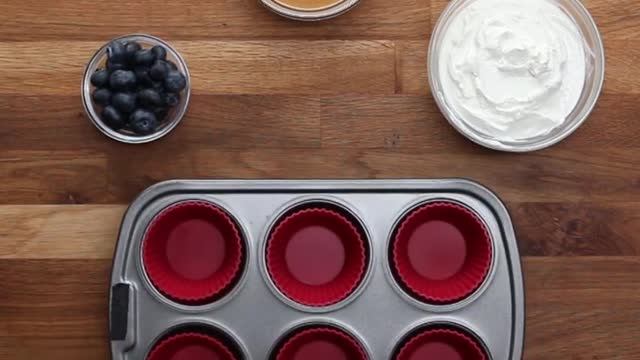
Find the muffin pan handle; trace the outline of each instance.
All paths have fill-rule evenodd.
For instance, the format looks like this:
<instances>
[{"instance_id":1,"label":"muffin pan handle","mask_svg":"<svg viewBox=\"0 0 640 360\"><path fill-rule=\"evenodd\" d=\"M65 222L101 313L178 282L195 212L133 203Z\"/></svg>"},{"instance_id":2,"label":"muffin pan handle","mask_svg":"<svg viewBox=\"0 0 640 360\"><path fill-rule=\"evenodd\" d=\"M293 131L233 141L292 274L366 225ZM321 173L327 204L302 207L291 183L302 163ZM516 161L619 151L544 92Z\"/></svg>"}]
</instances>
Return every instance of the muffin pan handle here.
<instances>
[{"instance_id":1,"label":"muffin pan handle","mask_svg":"<svg viewBox=\"0 0 640 360\"><path fill-rule=\"evenodd\" d=\"M133 319L134 315L133 287L127 283L117 283L111 287L110 315L109 332L111 341L123 341L125 347L133 344L134 330L133 332L134 321Z\"/></svg>"}]
</instances>

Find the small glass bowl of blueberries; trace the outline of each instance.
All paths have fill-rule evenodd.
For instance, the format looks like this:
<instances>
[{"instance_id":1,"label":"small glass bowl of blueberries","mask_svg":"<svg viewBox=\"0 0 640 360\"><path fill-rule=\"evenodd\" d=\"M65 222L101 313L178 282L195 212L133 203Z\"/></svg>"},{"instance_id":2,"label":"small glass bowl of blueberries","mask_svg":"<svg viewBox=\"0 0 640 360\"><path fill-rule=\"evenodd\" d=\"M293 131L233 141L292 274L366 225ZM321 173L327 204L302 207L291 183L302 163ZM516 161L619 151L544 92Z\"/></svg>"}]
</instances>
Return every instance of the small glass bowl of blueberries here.
<instances>
[{"instance_id":1,"label":"small glass bowl of blueberries","mask_svg":"<svg viewBox=\"0 0 640 360\"><path fill-rule=\"evenodd\" d=\"M97 51L87 66L82 83L82 99L87 116L100 131L111 138L126 143L138 144L154 141L169 133L181 120L185 114L190 98L190 77L186 63L180 54L172 47L162 40L149 35L137 34L122 37L112 40Z\"/></svg>"}]
</instances>

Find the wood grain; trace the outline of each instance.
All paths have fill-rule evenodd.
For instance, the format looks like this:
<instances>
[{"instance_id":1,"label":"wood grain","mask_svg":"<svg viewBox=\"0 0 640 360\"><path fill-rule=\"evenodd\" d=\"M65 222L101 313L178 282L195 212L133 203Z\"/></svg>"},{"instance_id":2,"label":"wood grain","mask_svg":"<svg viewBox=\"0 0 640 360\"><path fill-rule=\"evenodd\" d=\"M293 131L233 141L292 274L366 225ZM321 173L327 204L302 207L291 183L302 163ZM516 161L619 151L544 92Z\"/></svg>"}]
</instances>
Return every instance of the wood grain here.
<instances>
[{"instance_id":1,"label":"wood grain","mask_svg":"<svg viewBox=\"0 0 640 360\"><path fill-rule=\"evenodd\" d=\"M119 221L129 202L148 185L171 178L337 178L468 177L489 186L506 202L514 221L524 265L527 302L526 360L631 360L640 358L640 307L635 300L640 296L640 106L640 73L636 70L640 52L640 3L636 0L585 0L605 39L607 72L604 91L592 116L574 135L550 149L530 154L504 154L485 150L467 141L447 124L430 95L427 71L427 48L433 26L448 0L363 0L356 9L333 20L306 24L283 19L263 9L256 0L219 0L206 2L155 0L100 2L85 0L5 0L0 3L0 277L0 359L108 359L106 326L108 279ZM120 144L103 137L84 117L78 89L85 64L97 48L110 38L132 32L147 32L167 39L185 56L192 74L193 94L187 117L168 137L143 147Z\"/></svg>"},{"instance_id":2,"label":"wood grain","mask_svg":"<svg viewBox=\"0 0 640 360\"><path fill-rule=\"evenodd\" d=\"M297 39L427 39L431 31L430 14L430 0L365 0L352 11L338 18L316 24L302 24L282 18L264 9L257 0L222 0L197 2L181 0L129 0L117 2L117 7L108 2L97 2L89 0L69 0L54 2L43 0L4 0L0 5L0 40L21 41L31 38L51 40L106 40L122 34L144 31L170 40L181 39Z\"/></svg>"},{"instance_id":3,"label":"wood grain","mask_svg":"<svg viewBox=\"0 0 640 360\"><path fill-rule=\"evenodd\" d=\"M335 94L339 93L374 94L393 94L395 87L395 45L389 41L362 41L356 40L334 41L314 41L290 40L274 41L177 41L173 43L187 60L192 79L192 91L196 94L262 94L303 93ZM101 46L101 42L69 41L49 41L45 42L10 42L0 43L0 60L4 65L0 69L0 94L17 95L77 95L84 68L97 48Z\"/></svg>"}]
</instances>

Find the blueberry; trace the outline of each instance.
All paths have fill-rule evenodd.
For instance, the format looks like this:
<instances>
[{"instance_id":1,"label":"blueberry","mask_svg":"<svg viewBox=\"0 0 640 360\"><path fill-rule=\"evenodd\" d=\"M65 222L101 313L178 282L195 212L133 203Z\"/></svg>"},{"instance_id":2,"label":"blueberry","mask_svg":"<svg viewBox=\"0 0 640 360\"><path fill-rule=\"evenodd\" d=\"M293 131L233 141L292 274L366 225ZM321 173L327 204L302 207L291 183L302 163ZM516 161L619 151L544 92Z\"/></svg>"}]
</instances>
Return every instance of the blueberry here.
<instances>
[{"instance_id":1,"label":"blueberry","mask_svg":"<svg viewBox=\"0 0 640 360\"><path fill-rule=\"evenodd\" d=\"M158 126L158 122L155 114L149 111L140 109L132 113L129 119L130 126L135 133L142 135L147 135L153 133Z\"/></svg>"},{"instance_id":2,"label":"blueberry","mask_svg":"<svg viewBox=\"0 0 640 360\"><path fill-rule=\"evenodd\" d=\"M163 80L169 72L170 71L170 67L169 66L165 61L161 60L157 60L150 69L149 73L152 79L159 81Z\"/></svg>"},{"instance_id":3,"label":"blueberry","mask_svg":"<svg viewBox=\"0 0 640 360\"><path fill-rule=\"evenodd\" d=\"M138 102L143 106L148 108L152 108L160 106L163 104L163 100L159 92L153 89L144 89L138 92Z\"/></svg>"},{"instance_id":4,"label":"blueberry","mask_svg":"<svg viewBox=\"0 0 640 360\"><path fill-rule=\"evenodd\" d=\"M119 70L123 70L126 68L125 64L119 63L115 63L108 61L107 61L106 65L107 69L109 72L113 72Z\"/></svg>"},{"instance_id":5,"label":"blueberry","mask_svg":"<svg viewBox=\"0 0 640 360\"><path fill-rule=\"evenodd\" d=\"M123 70L116 70L111 74L110 79L110 85L112 89L117 90L124 90L129 89L135 87L137 81L135 73L133 71Z\"/></svg>"},{"instance_id":6,"label":"blueberry","mask_svg":"<svg viewBox=\"0 0 640 360\"><path fill-rule=\"evenodd\" d=\"M169 111L168 109L163 107L159 107L159 108L154 109L154 113L158 121L161 122L167 117Z\"/></svg>"},{"instance_id":7,"label":"blueberry","mask_svg":"<svg viewBox=\"0 0 640 360\"><path fill-rule=\"evenodd\" d=\"M117 110L122 113L130 113L134 111L136 107L136 95L131 93L117 93L112 96L111 103L113 107Z\"/></svg>"},{"instance_id":8,"label":"blueberry","mask_svg":"<svg viewBox=\"0 0 640 360\"><path fill-rule=\"evenodd\" d=\"M138 85L140 85L144 87L149 87L152 85L153 81L150 76L149 72L149 68L145 66L136 66L134 70L138 83Z\"/></svg>"},{"instance_id":9,"label":"blueberry","mask_svg":"<svg viewBox=\"0 0 640 360\"><path fill-rule=\"evenodd\" d=\"M157 45L150 50L156 55L156 58L162 60L166 60L167 55L167 51L166 50L163 46Z\"/></svg>"},{"instance_id":10,"label":"blueberry","mask_svg":"<svg viewBox=\"0 0 640 360\"><path fill-rule=\"evenodd\" d=\"M173 107L177 106L180 102L180 96L179 94L171 93L167 93L165 94L164 95L164 101L165 105L169 107Z\"/></svg>"},{"instance_id":11,"label":"blueberry","mask_svg":"<svg viewBox=\"0 0 640 360\"><path fill-rule=\"evenodd\" d=\"M112 41L107 48L107 56L110 63L122 63L126 62L127 58L125 50L125 47L123 43L119 41Z\"/></svg>"},{"instance_id":12,"label":"blueberry","mask_svg":"<svg viewBox=\"0 0 640 360\"><path fill-rule=\"evenodd\" d=\"M165 88L168 92L177 93L181 92L186 86L186 79L184 75L177 71L171 71L166 77L164 81Z\"/></svg>"},{"instance_id":13,"label":"blueberry","mask_svg":"<svg viewBox=\"0 0 640 360\"><path fill-rule=\"evenodd\" d=\"M92 97L94 102L99 105L105 106L109 104L111 99L111 93L109 89L103 88L99 88L95 90L94 91Z\"/></svg>"},{"instance_id":14,"label":"blueberry","mask_svg":"<svg viewBox=\"0 0 640 360\"><path fill-rule=\"evenodd\" d=\"M141 49L136 52L134 56L134 60L135 64L140 65L151 65L156 59L156 55L149 49Z\"/></svg>"},{"instance_id":15,"label":"blueberry","mask_svg":"<svg viewBox=\"0 0 640 360\"><path fill-rule=\"evenodd\" d=\"M104 87L108 84L109 76L109 71L105 69L98 69L97 71L93 73L90 80L93 85L97 87Z\"/></svg>"},{"instance_id":16,"label":"blueberry","mask_svg":"<svg viewBox=\"0 0 640 360\"><path fill-rule=\"evenodd\" d=\"M134 60L135 54L138 51L142 48L140 44L134 41L131 41L126 43L125 47L125 51L126 55L128 61L132 62Z\"/></svg>"},{"instance_id":17,"label":"blueberry","mask_svg":"<svg viewBox=\"0 0 640 360\"><path fill-rule=\"evenodd\" d=\"M150 87L150 88L155 90L159 93L163 92L164 90L164 83L161 81L153 81Z\"/></svg>"},{"instance_id":18,"label":"blueberry","mask_svg":"<svg viewBox=\"0 0 640 360\"><path fill-rule=\"evenodd\" d=\"M103 109L101 118L108 126L115 130L117 130L121 128L125 125L126 121L125 117L121 114L112 106L108 106Z\"/></svg>"}]
</instances>

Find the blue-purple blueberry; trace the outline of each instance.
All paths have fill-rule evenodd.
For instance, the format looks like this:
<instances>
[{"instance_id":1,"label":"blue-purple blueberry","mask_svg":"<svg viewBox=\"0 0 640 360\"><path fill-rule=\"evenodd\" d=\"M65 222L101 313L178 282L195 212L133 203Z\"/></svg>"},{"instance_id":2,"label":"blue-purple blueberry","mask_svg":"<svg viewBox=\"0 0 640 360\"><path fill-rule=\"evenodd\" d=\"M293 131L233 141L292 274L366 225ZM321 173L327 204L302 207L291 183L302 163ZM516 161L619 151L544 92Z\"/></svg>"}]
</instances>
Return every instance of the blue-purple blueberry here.
<instances>
[{"instance_id":1,"label":"blue-purple blueberry","mask_svg":"<svg viewBox=\"0 0 640 360\"><path fill-rule=\"evenodd\" d=\"M149 69L149 74L152 79L157 81L161 81L165 79L170 70L171 70L169 66L165 61L161 60L156 60L150 70Z\"/></svg>"},{"instance_id":2,"label":"blue-purple blueberry","mask_svg":"<svg viewBox=\"0 0 640 360\"><path fill-rule=\"evenodd\" d=\"M108 85L109 79L110 74L108 70L104 69L100 69L98 70L92 74L91 78L91 82L94 86L99 87L104 87Z\"/></svg>"},{"instance_id":3,"label":"blue-purple blueberry","mask_svg":"<svg viewBox=\"0 0 640 360\"><path fill-rule=\"evenodd\" d=\"M124 44L120 41L112 41L108 46L106 50L108 59L110 63L115 64L121 64L126 62L127 58Z\"/></svg>"},{"instance_id":4,"label":"blue-purple blueberry","mask_svg":"<svg viewBox=\"0 0 640 360\"><path fill-rule=\"evenodd\" d=\"M125 52L127 60L127 62L133 62L135 57L135 53L143 48L142 47L138 42L132 41L130 41L126 43L125 48Z\"/></svg>"},{"instance_id":5,"label":"blue-purple blueberry","mask_svg":"<svg viewBox=\"0 0 640 360\"><path fill-rule=\"evenodd\" d=\"M133 71L125 70L116 70L111 74L110 79L110 85L113 90L125 90L134 88L137 82L135 73Z\"/></svg>"},{"instance_id":6,"label":"blue-purple blueberry","mask_svg":"<svg viewBox=\"0 0 640 360\"><path fill-rule=\"evenodd\" d=\"M106 67L109 72L110 73L111 73L118 70L124 70L126 69L126 65L122 63L115 63L108 61L106 63Z\"/></svg>"},{"instance_id":7,"label":"blue-purple blueberry","mask_svg":"<svg viewBox=\"0 0 640 360\"><path fill-rule=\"evenodd\" d=\"M146 66L136 66L134 70L138 84L138 86L147 87L149 87L153 85L153 79L151 79L149 72L149 68Z\"/></svg>"},{"instance_id":8,"label":"blue-purple blueberry","mask_svg":"<svg viewBox=\"0 0 640 360\"><path fill-rule=\"evenodd\" d=\"M111 100L112 95L110 90L106 88L97 88L99 89L95 89L92 95L92 98L95 103L102 106L105 106L109 104Z\"/></svg>"},{"instance_id":9,"label":"blue-purple blueberry","mask_svg":"<svg viewBox=\"0 0 640 360\"><path fill-rule=\"evenodd\" d=\"M132 93L120 92L113 95L111 99L111 105L117 110L122 113L129 113L133 112L136 108L136 95Z\"/></svg>"},{"instance_id":10,"label":"blue-purple blueberry","mask_svg":"<svg viewBox=\"0 0 640 360\"><path fill-rule=\"evenodd\" d=\"M120 129L125 126L126 118L120 113L112 106L106 106L103 110L101 115L101 119L110 127L115 130Z\"/></svg>"},{"instance_id":11,"label":"blue-purple blueberry","mask_svg":"<svg viewBox=\"0 0 640 360\"><path fill-rule=\"evenodd\" d=\"M154 113L146 110L139 109L133 112L129 118L129 123L132 129L136 134L143 135L147 135L153 133L156 129L158 125L157 119Z\"/></svg>"},{"instance_id":12,"label":"blue-purple blueberry","mask_svg":"<svg viewBox=\"0 0 640 360\"><path fill-rule=\"evenodd\" d=\"M173 107L177 106L180 102L180 95L175 93L165 93L164 96L164 101L165 105L169 107Z\"/></svg>"},{"instance_id":13,"label":"blue-purple blueberry","mask_svg":"<svg viewBox=\"0 0 640 360\"><path fill-rule=\"evenodd\" d=\"M154 113L158 122L162 122L167 116L169 112L169 109L162 107L161 107L154 109Z\"/></svg>"},{"instance_id":14,"label":"blue-purple blueberry","mask_svg":"<svg viewBox=\"0 0 640 360\"><path fill-rule=\"evenodd\" d=\"M137 65L144 65L148 66L152 65L155 60L156 60L156 56L152 51L151 49L141 49L136 52L134 56L134 63Z\"/></svg>"},{"instance_id":15,"label":"blue-purple blueberry","mask_svg":"<svg viewBox=\"0 0 640 360\"><path fill-rule=\"evenodd\" d=\"M166 50L163 46L159 45L155 45L157 46L152 47L151 51L155 54L156 58L157 59L162 60L166 60L167 55L167 51Z\"/></svg>"},{"instance_id":16,"label":"blue-purple blueberry","mask_svg":"<svg viewBox=\"0 0 640 360\"><path fill-rule=\"evenodd\" d=\"M186 85L186 80L185 76L181 73L177 71L171 71L166 77L164 81L164 85L167 92L178 93L185 89Z\"/></svg>"},{"instance_id":17,"label":"blue-purple blueberry","mask_svg":"<svg viewBox=\"0 0 640 360\"><path fill-rule=\"evenodd\" d=\"M154 108L163 105L163 100L159 92L154 89L149 88L147 89L143 89L138 92L137 97L138 103L144 107L149 108Z\"/></svg>"}]
</instances>

